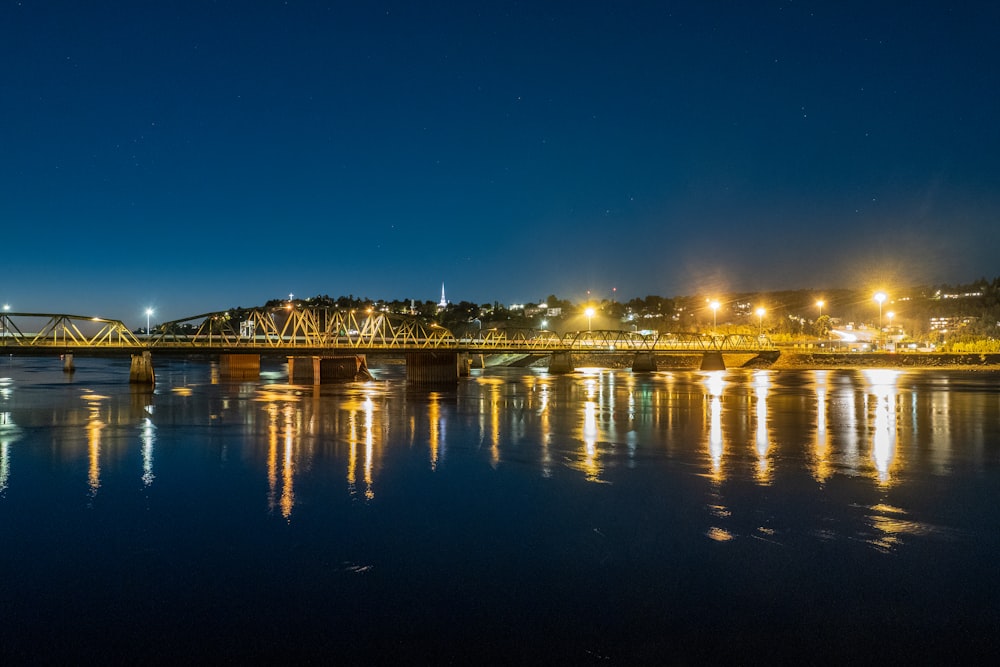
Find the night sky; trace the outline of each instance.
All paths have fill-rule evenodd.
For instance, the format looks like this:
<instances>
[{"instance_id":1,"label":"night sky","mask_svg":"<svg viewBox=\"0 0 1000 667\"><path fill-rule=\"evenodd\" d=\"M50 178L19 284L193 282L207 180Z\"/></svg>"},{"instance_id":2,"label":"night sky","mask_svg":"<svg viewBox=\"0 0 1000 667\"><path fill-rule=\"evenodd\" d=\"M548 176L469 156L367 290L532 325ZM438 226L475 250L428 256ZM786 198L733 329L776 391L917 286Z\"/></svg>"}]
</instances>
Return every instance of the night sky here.
<instances>
[{"instance_id":1,"label":"night sky","mask_svg":"<svg viewBox=\"0 0 1000 667\"><path fill-rule=\"evenodd\" d=\"M1000 3L992 2L342 2L4 2L0 9L0 300L18 311L96 314L144 325L147 306L162 321L286 296L343 295L437 300L444 281L450 301L533 302L551 293L574 300L655 294L954 283L1000 275Z\"/></svg>"}]
</instances>

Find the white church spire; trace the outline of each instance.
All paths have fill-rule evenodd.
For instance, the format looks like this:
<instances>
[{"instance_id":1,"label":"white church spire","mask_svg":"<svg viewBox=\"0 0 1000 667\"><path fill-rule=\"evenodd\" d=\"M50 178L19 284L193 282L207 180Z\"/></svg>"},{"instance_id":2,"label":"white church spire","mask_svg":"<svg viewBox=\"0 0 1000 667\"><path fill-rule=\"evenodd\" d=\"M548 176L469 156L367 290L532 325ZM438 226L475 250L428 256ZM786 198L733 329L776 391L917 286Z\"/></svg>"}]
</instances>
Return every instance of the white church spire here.
<instances>
[{"instance_id":1,"label":"white church spire","mask_svg":"<svg viewBox=\"0 0 1000 667\"><path fill-rule=\"evenodd\" d=\"M447 307L448 303L446 299L444 282L442 282L441 299L438 305L438 309L444 309Z\"/></svg>"}]
</instances>

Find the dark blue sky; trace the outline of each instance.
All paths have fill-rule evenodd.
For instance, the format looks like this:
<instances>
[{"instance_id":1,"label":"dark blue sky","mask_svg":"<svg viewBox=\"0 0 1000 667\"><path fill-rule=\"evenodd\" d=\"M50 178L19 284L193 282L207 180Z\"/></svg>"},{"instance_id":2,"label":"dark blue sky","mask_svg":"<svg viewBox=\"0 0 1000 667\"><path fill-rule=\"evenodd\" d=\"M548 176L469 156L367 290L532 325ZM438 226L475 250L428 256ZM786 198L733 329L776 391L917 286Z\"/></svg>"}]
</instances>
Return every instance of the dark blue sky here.
<instances>
[{"instance_id":1,"label":"dark blue sky","mask_svg":"<svg viewBox=\"0 0 1000 667\"><path fill-rule=\"evenodd\" d=\"M159 321L266 301L286 294L438 299L442 280L451 300L523 302L553 294L576 300L594 296L678 295L704 291L962 282L1000 274L1000 52L996 40L1000 2L296 2L21 2L0 3L0 299L18 310L96 314L144 323L143 309L154 306Z\"/></svg>"}]
</instances>

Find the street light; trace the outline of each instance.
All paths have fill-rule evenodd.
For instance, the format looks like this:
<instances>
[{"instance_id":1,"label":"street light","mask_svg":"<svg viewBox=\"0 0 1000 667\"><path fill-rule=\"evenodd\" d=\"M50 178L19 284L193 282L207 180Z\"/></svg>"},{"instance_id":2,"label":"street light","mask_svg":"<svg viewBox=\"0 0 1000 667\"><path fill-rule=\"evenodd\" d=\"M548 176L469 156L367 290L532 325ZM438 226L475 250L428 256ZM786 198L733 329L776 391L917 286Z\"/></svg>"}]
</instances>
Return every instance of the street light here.
<instances>
[{"instance_id":1,"label":"street light","mask_svg":"<svg viewBox=\"0 0 1000 667\"><path fill-rule=\"evenodd\" d=\"M879 307L879 329L881 332L882 324L882 304L886 301L887 297L885 293L880 291L874 294L874 300L878 301Z\"/></svg>"},{"instance_id":2,"label":"street light","mask_svg":"<svg viewBox=\"0 0 1000 667\"><path fill-rule=\"evenodd\" d=\"M762 319L766 311L763 307L759 307L756 311L759 319L759 337L762 337Z\"/></svg>"},{"instance_id":3,"label":"street light","mask_svg":"<svg viewBox=\"0 0 1000 667\"><path fill-rule=\"evenodd\" d=\"M886 313L889 321L889 329L893 328L892 327L892 321L894 317L895 313L892 311L890 311Z\"/></svg>"},{"instance_id":4,"label":"street light","mask_svg":"<svg viewBox=\"0 0 1000 667\"><path fill-rule=\"evenodd\" d=\"M595 313L594 308L589 307L585 310L585 314L588 319L588 330L592 330L591 329L592 318Z\"/></svg>"},{"instance_id":5,"label":"street light","mask_svg":"<svg viewBox=\"0 0 1000 667\"><path fill-rule=\"evenodd\" d=\"M719 302L716 300L712 300L709 305L712 310L713 314L713 332L714 334L717 327L717 319L716 315L717 311L720 306Z\"/></svg>"},{"instance_id":6,"label":"street light","mask_svg":"<svg viewBox=\"0 0 1000 667\"><path fill-rule=\"evenodd\" d=\"M819 310L819 317L822 317L822 310L825 304L824 300L819 300L815 303Z\"/></svg>"},{"instance_id":7,"label":"street light","mask_svg":"<svg viewBox=\"0 0 1000 667\"><path fill-rule=\"evenodd\" d=\"M874 294L874 299L878 302L879 306L879 339L880 347L882 347L882 304L887 300L887 295L883 292L879 291Z\"/></svg>"},{"instance_id":8,"label":"street light","mask_svg":"<svg viewBox=\"0 0 1000 667\"><path fill-rule=\"evenodd\" d=\"M147 319L147 323L146 332L147 340L150 336L150 318L153 313L154 312L152 308L147 308L145 312Z\"/></svg>"}]
</instances>

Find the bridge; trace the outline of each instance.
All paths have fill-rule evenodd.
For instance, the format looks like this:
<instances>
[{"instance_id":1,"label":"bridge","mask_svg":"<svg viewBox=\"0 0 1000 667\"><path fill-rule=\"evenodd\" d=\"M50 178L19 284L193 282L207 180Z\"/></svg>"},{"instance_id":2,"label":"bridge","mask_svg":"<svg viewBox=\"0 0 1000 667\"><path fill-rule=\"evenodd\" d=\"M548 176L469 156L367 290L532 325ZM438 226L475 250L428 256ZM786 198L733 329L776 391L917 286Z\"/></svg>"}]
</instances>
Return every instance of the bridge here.
<instances>
[{"instance_id":1,"label":"bridge","mask_svg":"<svg viewBox=\"0 0 1000 667\"><path fill-rule=\"evenodd\" d=\"M456 332L416 317L381 312L287 307L206 313L159 324L154 331L139 336L118 319L62 314L0 312L0 348L5 354L33 355L59 353L72 359L73 354L101 356L129 354L147 359L152 377L151 355L224 355L220 360L246 361L250 356L239 359L237 355L256 355L258 371L260 354L319 359L376 354L406 354L408 371L440 356L446 367L459 356L509 353L551 355L550 368L554 373L573 370L572 355L636 354L632 370L655 370L657 354L702 354L711 367L722 364L722 353L757 353L774 348L768 338L743 334L651 333L604 329L567 332L561 335L545 329L502 328L486 329L471 327Z\"/></svg>"}]
</instances>

